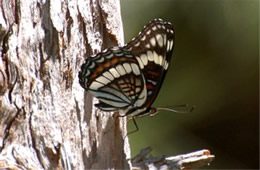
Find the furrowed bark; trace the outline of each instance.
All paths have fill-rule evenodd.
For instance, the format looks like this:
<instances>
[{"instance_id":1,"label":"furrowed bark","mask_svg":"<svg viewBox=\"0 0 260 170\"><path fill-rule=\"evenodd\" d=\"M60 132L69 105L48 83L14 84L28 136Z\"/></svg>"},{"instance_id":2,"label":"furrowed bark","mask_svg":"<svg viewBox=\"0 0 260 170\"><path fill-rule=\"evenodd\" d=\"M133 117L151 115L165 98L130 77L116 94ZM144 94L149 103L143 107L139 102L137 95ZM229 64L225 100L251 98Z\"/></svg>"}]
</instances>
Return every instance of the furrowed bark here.
<instances>
[{"instance_id":1,"label":"furrowed bark","mask_svg":"<svg viewBox=\"0 0 260 170\"><path fill-rule=\"evenodd\" d=\"M0 82L0 168L41 169L64 169L117 168L126 169L130 166L127 160L130 156L128 139L123 139L126 135L126 118L114 118L112 114L101 112L92 106L95 101L80 87L77 76L79 69L85 58L110 46L123 44L123 33L119 1L114 0L106 1L59 1L55 0L43 1L13 1L5 0L0 2Z\"/></svg>"}]
</instances>

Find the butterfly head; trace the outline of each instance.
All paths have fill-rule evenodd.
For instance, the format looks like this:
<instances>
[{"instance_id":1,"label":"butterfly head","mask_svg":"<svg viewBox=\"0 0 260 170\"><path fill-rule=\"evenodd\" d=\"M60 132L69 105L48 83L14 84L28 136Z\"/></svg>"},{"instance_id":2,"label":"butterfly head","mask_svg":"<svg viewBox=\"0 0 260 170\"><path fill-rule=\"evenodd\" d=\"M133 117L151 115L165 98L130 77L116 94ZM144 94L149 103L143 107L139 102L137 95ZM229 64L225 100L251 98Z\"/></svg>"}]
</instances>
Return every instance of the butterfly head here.
<instances>
[{"instance_id":1,"label":"butterfly head","mask_svg":"<svg viewBox=\"0 0 260 170\"><path fill-rule=\"evenodd\" d=\"M155 108L150 108L148 115L151 116L151 117L156 115L159 111Z\"/></svg>"}]
</instances>

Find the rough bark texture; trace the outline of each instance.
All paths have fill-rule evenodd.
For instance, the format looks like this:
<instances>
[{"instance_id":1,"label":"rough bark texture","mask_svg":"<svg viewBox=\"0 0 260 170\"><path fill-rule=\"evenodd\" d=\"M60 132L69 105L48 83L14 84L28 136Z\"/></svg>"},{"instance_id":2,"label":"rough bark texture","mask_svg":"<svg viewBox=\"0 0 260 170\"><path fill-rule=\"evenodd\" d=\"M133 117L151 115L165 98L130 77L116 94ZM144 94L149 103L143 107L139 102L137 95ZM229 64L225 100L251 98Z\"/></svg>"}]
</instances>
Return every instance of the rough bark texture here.
<instances>
[{"instance_id":1,"label":"rough bark texture","mask_svg":"<svg viewBox=\"0 0 260 170\"><path fill-rule=\"evenodd\" d=\"M129 168L128 158L130 158L128 139L124 138L126 134L126 118L114 119L111 114L101 112L92 107L93 100L79 85L77 76L80 66L86 57L112 45L123 45L123 34L119 0L92 0L88 1L80 0L70 1L48 0L37 1L27 0L1 0L0 5L0 168L39 169L58 169L123 168Z\"/></svg>"}]
</instances>

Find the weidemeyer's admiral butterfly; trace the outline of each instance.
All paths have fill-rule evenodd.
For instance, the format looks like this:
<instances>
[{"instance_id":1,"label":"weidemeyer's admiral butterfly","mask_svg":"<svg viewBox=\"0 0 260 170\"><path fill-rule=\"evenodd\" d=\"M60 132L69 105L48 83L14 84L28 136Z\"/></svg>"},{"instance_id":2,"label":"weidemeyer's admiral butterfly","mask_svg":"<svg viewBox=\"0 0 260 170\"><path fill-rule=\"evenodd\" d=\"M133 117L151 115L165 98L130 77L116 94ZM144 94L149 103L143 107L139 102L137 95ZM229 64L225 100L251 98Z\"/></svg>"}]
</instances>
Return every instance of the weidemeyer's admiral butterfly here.
<instances>
[{"instance_id":1,"label":"weidemeyer's admiral butterfly","mask_svg":"<svg viewBox=\"0 0 260 170\"><path fill-rule=\"evenodd\" d=\"M121 110L124 112L124 116L133 117L131 118L147 115L153 115L157 113L157 109L151 107L160 89L169 66L174 44L174 30L172 24L159 19L155 19L147 24L137 37L133 38L129 43L122 47L111 47L91 57L88 57L82 66L78 76L80 85L100 101L95 106L104 111L116 111Z\"/></svg>"}]
</instances>

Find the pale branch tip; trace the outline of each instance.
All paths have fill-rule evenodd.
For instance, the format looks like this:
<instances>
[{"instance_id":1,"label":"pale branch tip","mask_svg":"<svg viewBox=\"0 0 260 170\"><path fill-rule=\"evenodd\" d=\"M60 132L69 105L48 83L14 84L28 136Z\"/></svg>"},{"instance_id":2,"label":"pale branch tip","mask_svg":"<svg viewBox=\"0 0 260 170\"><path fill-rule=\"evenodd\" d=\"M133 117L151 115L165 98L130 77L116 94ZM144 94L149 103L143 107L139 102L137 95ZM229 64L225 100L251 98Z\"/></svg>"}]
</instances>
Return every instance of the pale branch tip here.
<instances>
[{"instance_id":1,"label":"pale branch tip","mask_svg":"<svg viewBox=\"0 0 260 170\"><path fill-rule=\"evenodd\" d=\"M212 162L215 157L214 155L211 155L209 150L205 149L185 154L167 157L163 156L155 156L157 157L151 156L147 156L152 150L151 146L146 148L142 149L135 157L131 159L132 167L132 169L136 170L141 169L190 169L197 168L205 166L207 166Z\"/></svg>"}]
</instances>

